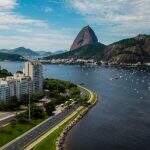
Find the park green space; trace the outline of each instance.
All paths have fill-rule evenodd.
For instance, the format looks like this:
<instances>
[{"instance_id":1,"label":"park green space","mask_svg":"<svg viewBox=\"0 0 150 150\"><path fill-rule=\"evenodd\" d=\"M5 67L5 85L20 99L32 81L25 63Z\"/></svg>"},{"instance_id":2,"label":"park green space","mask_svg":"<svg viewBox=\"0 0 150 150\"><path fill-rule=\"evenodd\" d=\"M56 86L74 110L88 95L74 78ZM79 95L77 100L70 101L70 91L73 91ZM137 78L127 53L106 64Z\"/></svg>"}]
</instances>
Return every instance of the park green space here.
<instances>
[{"instance_id":1,"label":"park green space","mask_svg":"<svg viewBox=\"0 0 150 150\"><path fill-rule=\"evenodd\" d=\"M29 123L22 123L18 122L12 123L4 127L1 127L0 130L0 147L14 139L21 135L30 129L34 127L43 121L45 119L33 119L35 120L31 120L33 121Z\"/></svg>"},{"instance_id":2,"label":"park green space","mask_svg":"<svg viewBox=\"0 0 150 150\"><path fill-rule=\"evenodd\" d=\"M51 101L44 105L45 111L34 104L36 103L43 97L43 93L38 94L34 94L30 96L31 104L31 121L29 121L28 116L28 108L25 112L18 115L16 117L11 123L5 126L0 128L0 147L13 140L34 127L40 123L53 114L52 112L54 111L56 106L62 104L69 105L73 102L78 103L82 103L86 101L86 97L80 96L80 89L74 84L67 81L58 80L54 79L45 79L44 81L44 85L43 89L49 91L45 93L48 99L51 99ZM11 110L11 108L15 107L20 105L20 101L13 97L9 102L5 103L1 103L0 108L4 108L3 106L7 106L5 108ZM28 100L28 95L24 95L23 100L22 98L21 104L23 104L27 107L28 107L28 103L29 99ZM62 128L58 129L61 130L61 129ZM70 103L65 103L68 102ZM56 131L59 132L61 131Z\"/></svg>"},{"instance_id":3,"label":"park green space","mask_svg":"<svg viewBox=\"0 0 150 150\"><path fill-rule=\"evenodd\" d=\"M60 135L66 127L67 126L71 123L70 122L74 120L79 114L83 114L87 112L88 111L88 107L86 106L82 106L82 109L75 114L72 118L65 122L55 130L51 133L44 139L38 143L35 147L32 148L32 150L44 150L42 149L51 150L56 150L56 142ZM96 93L94 93L89 90L84 88L86 93L87 96L88 94L88 101L89 101L91 106L95 104L97 100L97 96Z\"/></svg>"}]
</instances>

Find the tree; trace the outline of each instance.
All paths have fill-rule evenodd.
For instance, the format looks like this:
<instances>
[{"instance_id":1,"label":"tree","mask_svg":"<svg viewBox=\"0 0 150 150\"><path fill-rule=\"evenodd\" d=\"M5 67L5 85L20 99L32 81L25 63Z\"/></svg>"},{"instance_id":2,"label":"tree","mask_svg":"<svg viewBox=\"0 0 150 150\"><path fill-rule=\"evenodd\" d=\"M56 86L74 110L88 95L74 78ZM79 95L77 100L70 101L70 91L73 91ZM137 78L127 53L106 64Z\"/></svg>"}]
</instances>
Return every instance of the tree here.
<instances>
[{"instance_id":1,"label":"tree","mask_svg":"<svg viewBox=\"0 0 150 150\"><path fill-rule=\"evenodd\" d=\"M6 111L8 109L7 106L6 102L1 100L0 105L0 111Z\"/></svg>"},{"instance_id":2,"label":"tree","mask_svg":"<svg viewBox=\"0 0 150 150\"><path fill-rule=\"evenodd\" d=\"M27 94L23 94L22 96L21 94L20 103L20 104L25 105L27 105L29 102L29 95Z\"/></svg>"},{"instance_id":3,"label":"tree","mask_svg":"<svg viewBox=\"0 0 150 150\"><path fill-rule=\"evenodd\" d=\"M76 87L72 87L69 91L70 98L75 98L80 96L80 90Z\"/></svg>"},{"instance_id":4,"label":"tree","mask_svg":"<svg viewBox=\"0 0 150 150\"><path fill-rule=\"evenodd\" d=\"M43 109L37 106L33 105L31 107L31 118L40 119L46 118L45 117L45 113Z\"/></svg>"},{"instance_id":5,"label":"tree","mask_svg":"<svg viewBox=\"0 0 150 150\"><path fill-rule=\"evenodd\" d=\"M42 92L37 92L39 93L35 93L31 94L30 98L31 100L31 102L37 102L43 98L44 97L44 93Z\"/></svg>"},{"instance_id":6,"label":"tree","mask_svg":"<svg viewBox=\"0 0 150 150\"><path fill-rule=\"evenodd\" d=\"M88 100L88 96L86 95L81 97L78 99L78 102L82 105L89 106Z\"/></svg>"},{"instance_id":7,"label":"tree","mask_svg":"<svg viewBox=\"0 0 150 150\"><path fill-rule=\"evenodd\" d=\"M10 110L17 110L19 108L20 104L16 96L12 96L12 98L11 96L7 103L9 111Z\"/></svg>"},{"instance_id":8,"label":"tree","mask_svg":"<svg viewBox=\"0 0 150 150\"><path fill-rule=\"evenodd\" d=\"M51 91L55 91L56 90L60 92L64 92L68 89L69 89L73 87L78 87L76 85L68 81L64 81L55 79L45 79L44 82L43 86L44 84L43 88Z\"/></svg>"},{"instance_id":9,"label":"tree","mask_svg":"<svg viewBox=\"0 0 150 150\"><path fill-rule=\"evenodd\" d=\"M45 107L47 115L51 116L53 111L55 110L55 103L51 101L52 102L50 102L46 104L45 104L44 108Z\"/></svg>"},{"instance_id":10,"label":"tree","mask_svg":"<svg viewBox=\"0 0 150 150\"><path fill-rule=\"evenodd\" d=\"M21 123L28 123L29 121L27 112L23 113L22 113L16 116L16 121L19 121Z\"/></svg>"},{"instance_id":11,"label":"tree","mask_svg":"<svg viewBox=\"0 0 150 150\"><path fill-rule=\"evenodd\" d=\"M12 73L8 72L6 69L2 69L2 71L0 68L0 78L4 78L8 76L12 76Z\"/></svg>"}]
</instances>

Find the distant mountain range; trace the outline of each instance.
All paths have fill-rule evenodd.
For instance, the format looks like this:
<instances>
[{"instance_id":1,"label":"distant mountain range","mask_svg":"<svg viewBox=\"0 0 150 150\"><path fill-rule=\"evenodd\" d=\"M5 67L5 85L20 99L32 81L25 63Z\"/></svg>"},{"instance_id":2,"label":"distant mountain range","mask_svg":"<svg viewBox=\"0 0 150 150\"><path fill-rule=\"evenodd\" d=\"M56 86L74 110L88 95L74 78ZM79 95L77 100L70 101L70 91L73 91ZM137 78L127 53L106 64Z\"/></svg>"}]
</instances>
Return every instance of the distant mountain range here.
<instances>
[{"instance_id":1,"label":"distant mountain range","mask_svg":"<svg viewBox=\"0 0 150 150\"><path fill-rule=\"evenodd\" d=\"M12 54L0 52L0 61L6 61L4 60L15 61L23 61L26 59L20 55L16 54Z\"/></svg>"},{"instance_id":2,"label":"distant mountain range","mask_svg":"<svg viewBox=\"0 0 150 150\"><path fill-rule=\"evenodd\" d=\"M123 64L142 62L140 63L150 62L150 35L139 35L135 37L131 38L124 39L109 45L105 45L99 42L97 37L95 33L90 26L85 26L79 33L73 42L71 46L70 51L59 51L55 52L35 51L21 47L9 50L4 49L0 50L0 60L22 60L26 58L39 58L48 60L51 59L65 59L63 58L72 59L70 58L76 59L80 59L78 58L85 59L94 59L99 61L101 60L106 62L120 64L125 63Z\"/></svg>"},{"instance_id":3,"label":"distant mountain range","mask_svg":"<svg viewBox=\"0 0 150 150\"><path fill-rule=\"evenodd\" d=\"M101 43L99 43L96 36L94 32L91 28L90 26L85 26L79 33L75 39L70 49L70 51L60 54L54 55L47 57L43 58L46 59L56 59L61 58L59 59L66 58L72 58L76 59L80 58L84 59L88 59L92 58L98 60L102 60L107 62L119 64L124 63L124 64L142 62L140 63L146 62L150 62L150 35L139 35L135 37L121 40L117 42L113 43L109 45L105 45Z\"/></svg>"},{"instance_id":4,"label":"distant mountain range","mask_svg":"<svg viewBox=\"0 0 150 150\"><path fill-rule=\"evenodd\" d=\"M1 59L5 60L5 57L3 57L5 53L5 56L9 54L9 57L7 58L11 58L12 61L14 59L10 57L13 56L15 55L10 55L12 54L16 54L15 56L19 55L17 56L20 56L17 58L21 57L21 56L25 58L35 58L44 57L52 55L59 54L67 51L63 50L65 51L61 51L52 52L40 51L33 51L33 50L22 47L18 47L18 48L8 50L6 49L2 49L1 48L0 53L3 53L3 55L1 55ZM16 60L16 56L15 58L15 60ZM18 60L20 59L17 59L17 61Z\"/></svg>"},{"instance_id":5,"label":"distant mountain range","mask_svg":"<svg viewBox=\"0 0 150 150\"><path fill-rule=\"evenodd\" d=\"M14 49L9 50L5 49L0 50L0 52L2 52L10 54L17 54L25 57L30 56L38 56L38 53L35 52L30 49L27 49L23 47L19 47Z\"/></svg>"}]
</instances>

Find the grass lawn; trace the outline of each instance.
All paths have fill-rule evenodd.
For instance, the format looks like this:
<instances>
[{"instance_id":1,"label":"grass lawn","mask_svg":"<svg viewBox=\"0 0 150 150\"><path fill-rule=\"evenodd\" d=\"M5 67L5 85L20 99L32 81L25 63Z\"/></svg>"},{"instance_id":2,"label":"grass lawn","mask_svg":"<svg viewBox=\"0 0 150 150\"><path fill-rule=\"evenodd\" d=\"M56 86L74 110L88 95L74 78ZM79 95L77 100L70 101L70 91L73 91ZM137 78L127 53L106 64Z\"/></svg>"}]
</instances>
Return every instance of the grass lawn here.
<instances>
[{"instance_id":1,"label":"grass lawn","mask_svg":"<svg viewBox=\"0 0 150 150\"><path fill-rule=\"evenodd\" d=\"M40 119L36 120L32 120L32 122L27 124L26 122L25 124L17 122L18 123L14 124L12 123L4 127L1 127L0 130L0 147L4 145L12 140L16 138L27 131L43 121L43 119Z\"/></svg>"}]
</instances>

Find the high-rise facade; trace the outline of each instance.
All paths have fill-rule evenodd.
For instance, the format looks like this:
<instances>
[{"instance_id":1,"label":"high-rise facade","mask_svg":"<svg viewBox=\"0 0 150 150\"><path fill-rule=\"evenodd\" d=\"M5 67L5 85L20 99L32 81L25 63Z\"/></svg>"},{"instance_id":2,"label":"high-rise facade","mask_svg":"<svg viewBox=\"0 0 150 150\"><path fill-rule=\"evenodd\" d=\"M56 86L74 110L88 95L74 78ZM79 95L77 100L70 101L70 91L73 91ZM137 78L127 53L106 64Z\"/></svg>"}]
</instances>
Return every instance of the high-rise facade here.
<instances>
[{"instance_id":1,"label":"high-rise facade","mask_svg":"<svg viewBox=\"0 0 150 150\"><path fill-rule=\"evenodd\" d=\"M9 97L9 87L7 83L8 82L2 81L0 81L0 100L7 100Z\"/></svg>"},{"instance_id":2,"label":"high-rise facade","mask_svg":"<svg viewBox=\"0 0 150 150\"><path fill-rule=\"evenodd\" d=\"M19 99L20 99L22 95L32 93L41 92L43 89L43 81L42 66L40 62L36 61L30 61L25 63L25 67L22 72L17 73L10 77L2 78L0 78L0 100L8 100L10 97L15 96Z\"/></svg>"},{"instance_id":3,"label":"high-rise facade","mask_svg":"<svg viewBox=\"0 0 150 150\"><path fill-rule=\"evenodd\" d=\"M10 97L15 96L19 99L20 99L22 95L26 94L31 93L32 87L32 85L30 77L23 75L25 74L15 73L13 77L1 78L0 81L0 100L8 100Z\"/></svg>"},{"instance_id":4,"label":"high-rise facade","mask_svg":"<svg viewBox=\"0 0 150 150\"><path fill-rule=\"evenodd\" d=\"M30 77L32 82L32 84L33 88L32 86L33 92L35 92L42 91L43 89L43 71L42 64L38 61L29 61L25 63L25 67L23 71L25 75Z\"/></svg>"}]
</instances>

